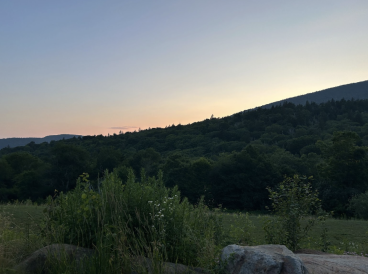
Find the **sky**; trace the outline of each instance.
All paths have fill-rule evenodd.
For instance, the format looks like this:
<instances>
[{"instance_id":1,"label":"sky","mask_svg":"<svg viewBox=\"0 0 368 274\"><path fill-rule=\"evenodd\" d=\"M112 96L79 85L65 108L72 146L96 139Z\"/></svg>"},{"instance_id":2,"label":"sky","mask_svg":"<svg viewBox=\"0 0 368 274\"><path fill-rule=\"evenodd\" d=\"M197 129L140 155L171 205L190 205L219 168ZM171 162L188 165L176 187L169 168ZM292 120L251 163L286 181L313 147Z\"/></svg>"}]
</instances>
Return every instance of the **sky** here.
<instances>
[{"instance_id":1,"label":"sky","mask_svg":"<svg viewBox=\"0 0 368 274\"><path fill-rule=\"evenodd\" d=\"M19 137L40 137L57 134L104 135L142 129L197 122L212 117L222 117L279 100L345 84L368 80L368 0L311 0L307 1L289 0L164 0L108 0L64 0L60 1L40 0L2 0L0 4L0 138Z\"/></svg>"}]
</instances>

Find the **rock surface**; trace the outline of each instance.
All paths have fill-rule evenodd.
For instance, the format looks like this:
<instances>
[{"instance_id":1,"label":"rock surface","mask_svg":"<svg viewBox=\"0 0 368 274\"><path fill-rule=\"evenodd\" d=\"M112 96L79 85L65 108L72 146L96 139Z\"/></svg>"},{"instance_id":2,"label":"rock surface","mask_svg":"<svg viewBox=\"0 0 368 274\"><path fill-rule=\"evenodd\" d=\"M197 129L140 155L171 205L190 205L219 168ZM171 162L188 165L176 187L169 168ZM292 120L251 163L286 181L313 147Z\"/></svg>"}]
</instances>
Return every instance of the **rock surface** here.
<instances>
[{"instance_id":1,"label":"rock surface","mask_svg":"<svg viewBox=\"0 0 368 274\"><path fill-rule=\"evenodd\" d=\"M79 262L84 258L92 256L95 252L93 250L79 247L73 245L63 244L52 244L36 251L29 256L28 258L18 265L16 266L15 270L18 272L30 274L35 273L48 273L47 266L48 259L52 258L58 260L65 258L70 261L74 261Z\"/></svg>"},{"instance_id":2,"label":"rock surface","mask_svg":"<svg viewBox=\"0 0 368 274\"><path fill-rule=\"evenodd\" d=\"M255 274L253 273L262 274L304 274L308 272L300 258L284 246L282 245L271 245L247 246L229 245L223 249L221 256L222 263L225 263L227 272L231 274Z\"/></svg>"},{"instance_id":3,"label":"rock surface","mask_svg":"<svg viewBox=\"0 0 368 274\"><path fill-rule=\"evenodd\" d=\"M195 268L186 266L181 264L177 264L168 262L164 262L159 266L155 265L155 267L152 263L152 260L144 257L138 257L134 260L133 264L136 265L132 267L132 274L145 273L153 273L176 274L193 274L206 273L206 271L200 268Z\"/></svg>"},{"instance_id":4,"label":"rock surface","mask_svg":"<svg viewBox=\"0 0 368 274\"><path fill-rule=\"evenodd\" d=\"M336 255L313 251L301 250L298 252L312 253L314 254L295 254L282 245L241 246L235 245L229 245L223 249L221 259L224 264L228 274L303 274L368 274L368 257L342 255ZM94 250L79 247L65 244L55 244L45 247L35 252L29 257L15 268L17 273L25 273L29 274L38 273L46 274L51 273L47 264L50 259L54 260L73 261L79 264L83 262L83 258L87 258L94 255ZM204 269L190 267L180 264L165 262L158 267L152 263L152 260L142 257L137 257L132 262L132 274L145 273L155 273L159 268L159 272L166 274L206 273Z\"/></svg>"},{"instance_id":5,"label":"rock surface","mask_svg":"<svg viewBox=\"0 0 368 274\"><path fill-rule=\"evenodd\" d=\"M65 261L65 259L70 262L76 261L77 265L83 262L83 258L88 258L94 255L94 250L78 247L73 245L61 244L53 244L36 251L15 268L16 272L30 274L47 274L52 273L48 265L48 260L61 260ZM180 264L176 264L167 262L163 262L160 266L154 265L150 259L143 257L136 257L132 262L132 274L145 273L150 274L159 269L159 272L165 274L187 274L191 273L196 274L201 273L205 273L205 271L199 268L193 268Z\"/></svg>"},{"instance_id":6,"label":"rock surface","mask_svg":"<svg viewBox=\"0 0 368 274\"><path fill-rule=\"evenodd\" d=\"M368 258L366 257L345 255L339 255L325 254L321 255L307 254L296 254L303 262L307 268L310 274L368 274Z\"/></svg>"}]
</instances>

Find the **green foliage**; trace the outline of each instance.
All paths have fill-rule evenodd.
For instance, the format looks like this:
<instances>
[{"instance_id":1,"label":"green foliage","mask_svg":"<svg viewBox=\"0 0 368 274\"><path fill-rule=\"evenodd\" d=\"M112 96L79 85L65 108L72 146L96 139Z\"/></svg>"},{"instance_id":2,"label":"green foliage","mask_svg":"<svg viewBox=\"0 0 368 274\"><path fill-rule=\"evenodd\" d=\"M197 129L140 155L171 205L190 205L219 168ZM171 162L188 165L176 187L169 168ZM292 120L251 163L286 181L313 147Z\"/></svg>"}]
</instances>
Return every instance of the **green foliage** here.
<instances>
[{"instance_id":1,"label":"green foliage","mask_svg":"<svg viewBox=\"0 0 368 274\"><path fill-rule=\"evenodd\" d=\"M311 184L307 182L307 178L296 175L292 178L288 177L280 183L276 190L268 189L273 211L277 218L271 219L269 218L265 220L264 229L266 233L266 242L273 244L283 244L293 251L297 250L300 246L301 242L307 238L308 234L315 223L316 218L312 217L311 215L316 213L320 208L320 201L318 198L318 193L312 190ZM305 218L307 222L303 227L301 221Z\"/></svg>"},{"instance_id":2,"label":"green foliage","mask_svg":"<svg viewBox=\"0 0 368 274\"><path fill-rule=\"evenodd\" d=\"M140 169L143 168L147 174L147 175L152 176L158 172L158 167L161 160L161 154L156 151L152 148L146 148L148 149L138 151L132 158L130 161L130 165L136 173L139 173Z\"/></svg>"},{"instance_id":3,"label":"green foliage","mask_svg":"<svg viewBox=\"0 0 368 274\"><path fill-rule=\"evenodd\" d=\"M349 205L349 209L353 211L355 217L358 218L368 220L368 191L364 192L366 193L362 193L351 198Z\"/></svg>"},{"instance_id":4,"label":"green foliage","mask_svg":"<svg viewBox=\"0 0 368 274\"><path fill-rule=\"evenodd\" d=\"M43 196L47 189L43 184L44 179L42 177L44 176L45 164L38 158L26 152L16 152L7 155L0 159L0 188L3 187L3 189L0 193L0 200L5 201L15 199L25 200L28 199L36 200Z\"/></svg>"},{"instance_id":5,"label":"green foliage","mask_svg":"<svg viewBox=\"0 0 368 274\"><path fill-rule=\"evenodd\" d=\"M368 148L357 145L362 141L358 134L354 132L345 131L343 132L334 132L333 136L330 142L326 142L318 141L317 144L320 147L325 163L320 166L320 171L324 177L333 182L336 187L347 187L361 189L366 189L368 183L366 181L368 175L366 171L365 171L368 166L367 152Z\"/></svg>"},{"instance_id":6,"label":"green foliage","mask_svg":"<svg viewBox=\"0 0 368 274\"><path fill-rule=\"evenodd\" d=\"M253 245L255 242L253 236L255 228L255 227L252 221L250 220L248 211L244 214L240 213L236 213L232 214L232 220L228 234L228 238L229 243L233 244L248 245Z\"/></svg>"},{"instance_id":7,"label":"green foliage","mask_svg":"<svg viewBox=\"0 0 368 274\"><path fill-rule=\"evenodd\" d=\"M127 181L123 184L116 173L106 173L104 178L98 190L93 190L88 179L88 175L84 174L78 181L75 189L67 193L61 193L53 199L48 198L46 225L44 229L45 236L49 237L52 242L59 242L100 249L109 246L110 255L117 264L119 256L140 255L160 260L183 263L187 265L211 267L218 251L218 245L222 240L223 235L220 215L209 211L201 199L196 206L191 205L186 198L182 199L177 188L169 189L163 186L162 173L159 173L158 178L145 176L144 171L139 182L130 169Z\"/></svg>"},{"instance_id":8,"label":"green foliage","mask_svg":"<svg viewBox=\"0 0 368 274\"><path fill-rule=\"evenodd\" d=\"M120 151L117 150L112 147L101 147L99 150L98 154L96 156L96 169L97 173L102 174L106 169L110 171L114 171L112 170L117 167L121 161L123 157Z\"/></svg>"},{"instance_id":9,"label":"green foliage","mask_svg":"<svg viewBox=\"0 0 368 274\"><path fill-rule=\"evenodd\" d=\"M41 160L27 152L14 152L16 153L12 153L5 156L4 159L10 166L12 170L16 175L28 170L34 170L38 168L41 164Z\"/></svg>"},{"instance_id":10,"label":"green foliage","mask_svg":"<svg viewBox=\"0 0 368 274\"><path fill-rule=\"evenodd\" d=\"M34 209L33 206L28 206L25 204L14 205L8 205L0 206L0 273L13 273L10 268L17 264L28 256L37 249L42 247L44 243L39 233L36 233L34 229L35 225L34 221L26 214L26 209ZM22 211L22 215L21 217L17 214L11 214L10 212L18 211L20 207Z\"/></svg>"},{"instance_id":11,"label":"green foliage","mask_svg":"<svg viewBox=\"0 0 368 274\"><path fill-rule=\"evenodd\" d=\"M321 251L326 252L328 251L331 244L331 243L328 239L328 230L326 226L325 225L325 221L323 221L322 224L322 232L320 236L320 247Z\"/></svg>"},{"instance_id":12,"label":"green foliage","mask_svg":"<svg viewBox=\"0 0 368 274\"><path fill-rule=\"evenodd\" d=\"M15 177L15 185L18 190L18 197L22 200L30 199L34 200L38 200L36 199L41 196L40 193L42 190L40 182L40 177L39 175L36 171L32 170L28 170L30 171L25 171Z\"/></svg>"},{"instance_id":13,"label":"green foliage","mask_svg":"<svg viewBox=\"0 0 368 274\"><path fill-rule=\"evenodd\" d=\"M4 187L12 185L11 184L11 179L13 175L13 171L11 167L8 162L4 159L0 159L0 187ZM0 198L1 200L1 196Z\"/></svg>"},{"instance_id":14,"label":"green foliage","mask_svg":"<svg viewBox=\"0 0 368 274\"><path fill-rule=\"evenodd\" d=\"M140 173L140 168L144 166L148 176L153 176L160 170L164 171L163 183L170 188L177 185L183 196L188 198L191 203L196 203L204 194L206 204L213 205L222 204L226 207L239 210L261 210L268 204L266 186L273 187L284 175L303 174L313 175L315 179L313 186L319 191L324 210L335 211L337 216L352 216L346 206L352 196L365 192L368 186L368 162L366 145L368 145L368 100L332 100L323 104L310 103L299 105L287 103L269 108L261 108L237 113L228 117L208 119L196 123L143 130L116 135L104 136L87 136L39 144L33 143L23 146L0 149L0 201L30 198L34 200L44 199L56 189L67 192L75 187L75 178L83 172L89 172L92 186L98 187L98 181L106 168L110 171L117 169L120 178L126 181L128 168L132 168L136 175ZM37 178L37 191L27 192L27 185L32 185L31 173L18 177L21 173L34 171L33 178Z\"/></svg>"},{"instance_id":15,"label":"green foliage","mask_svg":"<svg viewBox=\"0 0 368 274\"><path fill-rule=\"evenodd\" d=\"M74 185L75 180L83 171L87 169L88 165L88 152L83 148L78 146L67 144L62 142L56 144L52 149L52 158L53 166L51 172L52 176L58 183L59 189L67 191L75 187L75 183Z\"/></svg>"},{"instance_id":16,"label":"green foliage","mask_svg":"<svg viewBox=\"0 0 368 274\"><path fill-rule=\"evenodd\" d=\"M44 205L39 206L29 203L21 203L17 202L12 204L0 204L0 273L16 273L11 269L31 253L44 245L51 243L40 237L37 232L37 226L34 224L39 224L42 217L42 212ZM327 250L328 253L339 254L363 255L368 253L368 238L367 227L368 221L358 220L341 220L329 218L324 221L326 230L328 228L330 244ZM100 246L94 248L98 250L98 255L85 262L84 268L84 272L75 264L66 259L52 266L53 273L123 273L114 260L117 257L111 256L111 246L107 240L103 243L107 246ZM240 231L243 230L245 221L245 214L231 213L217 213L222 215L225 234L226 236L233 235L241 235ZM261 229L262 225L262 217L259 215L248 214L248 222L256 227L250 230L253 244L264 244L264 231ZM315 249L321 249L322 242L320 238L323 227L315 226L310 233L307 241L302 243L302 248ZM206 248L203 248L198 259L200 265L208 265L209 268L213 267L213 254L217 251L215 246L211 244L211 241L207 241ZM234 237L230 238L225 237L221 244L223 248L226 244L238 243L239 237ZM162 263L158 261L154 261L154 273L159 273L162 268ZM221 264L213 268L213 273L224 273ZM136 269L142 261L131 262ZM122 257L118 259L123 265L123 261L128 261L126 257ZM113 241L114 237L109 237L109 241ZM141 268L141 272L146 273L145 270ZM159 257L158 252L155 257ZM273 216L269 218L277 218ZM125 267L129 267L128 263Z\"/></svg>"},{"instance_id":17,"label":"green foliage","mask_svg":"<svg viewBox=\"0 0 368 274\"><path fill-rule=\"evenodd\" d=\"M222 155L214 166L210 175L210 180L212 184L211 190L215 200L215 203L220 204L229 209L240 209L255 210L261 208L268 204L266 186L269 185L274 185L277 180L278 176L277 172L269 161L252 146L247 146L244 150L238 153L226 154Z\"/></svg>"},{"instance_id":18,"label":"green foliage","mask_svg":"<svg viewBox=\"0 0 368 274\"><path fill-rule=\"evenodd\" d=\"M318 167L319 172L322 178L319 183L320 190L323 201L323 205L325 209L334 211L337 216L350 213L346 210L349 199L353 196L366 190L368 186L368 159L367 154L368 148L363 146L359 146L361 139L357 133L344 131L342 132L334 132L332 139L327 142L318 141L316 145L321 149L324 160Z\"/></svg>"},{"instance_id":19,"label":"green foliage","mask_svg":"<svg viewBox=\"0 0 368 274\"><path fill-rule=\"evenodd\" d=\"M206 203L212 199L211 186L209 182L209 174L212 168L212 163L207 159L203 157L193 161L179 154L175 154L170 156L169 156L163 168L164 174L164 180L167 186L171 187L178 186L182 195L187 198L192 203L197 203L200 197L203 196L205 197Z\"/></svg>"}]
</instances>

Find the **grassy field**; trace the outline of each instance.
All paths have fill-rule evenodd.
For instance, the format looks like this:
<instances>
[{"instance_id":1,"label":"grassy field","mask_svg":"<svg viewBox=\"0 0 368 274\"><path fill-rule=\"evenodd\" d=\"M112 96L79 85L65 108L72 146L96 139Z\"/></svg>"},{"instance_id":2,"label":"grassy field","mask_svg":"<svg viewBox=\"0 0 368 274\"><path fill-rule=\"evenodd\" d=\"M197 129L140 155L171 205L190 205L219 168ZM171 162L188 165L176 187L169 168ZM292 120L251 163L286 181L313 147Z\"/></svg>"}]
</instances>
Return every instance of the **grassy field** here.
<instances>
[{"instance_id":1,"label":"grassy field","mask_svg":"<svg viewBox=\"0 0 368 274\"><path fill-rule=\"evenodd\" d=\"M368 254L368 221L360 220L342 220L330 218L326 220L325 226L328 230L327 234L330 244L330 248L329 252L343 255L344 251ZM255 245L261 244L265 244L265 234L262 228L263 226L263 221L267 215L254 215L250 214L249 219L254 225L254 229L252 229L252 237ZM310 233L310 236L307 242L303 243L302 248L319 250L318 241L322 232L322 227L317 224ZM237 214L233 213L225 213L223 217L224 225L225 230L229 230L232 224L237 226Z\"/></svg>"},{"instance_id":2,"label":"grassy field","mask_svg":"<svg viewBox=\"0 0 368 274\"><path fill-rule=\"evenodd\" d=\"M34 251L46 244L39 234L38 226L42 219L44 207L30 204L9 204L7 205L0 205L0 273L9 273L4 271L5 268L10 268L16 264ZM368 221L356 220L340 220L331 218L326 221L326 226L328 230L328 241L331 242L329 252L339 254L346 252L351 252L368 254ZM228 239L227 244L234 243L238 243L236 239L237 236L236 231L240 231L245 226L253 227L249 231L252 245L265 244L264 233L262 228L265 215L254 215L250 214L248 219L245 224L245 214L225 213L221 213L223 216L223 223L225 234L234 236ZM318 241L321 234L321 227L316 226L310 233L310 237L307 242L303 243L303 248L314 249L319 250Z\"/></svg>"},{"instance_id":3,"label":"grassy field","mask_svg":"<svg viewBox=\"0 0 368 274\"><path fill-rule=\"evenodd\" d=\"M328 230L328 239L331 243L332 246L335 246L345 251L351 251L358 245L368 245L368 221L358 220L342 220L330 218L326 222L326 226ZM11 204L7 205L0 205L0 213L5 213L5 215L10 216L12 227L18 230L25 230L29 228L33 231L37 230L37 226L42 219L44 207L30 204ZM252 231L252 237L255 244L265 244L264 236L264 232L262 228L265 215L254 215L250 214L249 218L255 227ZM225 230L228 231L231 225L241 225L241 222L237 222L237 214L233 213L223 213L223 222ZM321 234L321 227L317 225L311 232L309 246L305 246L305 248L317 248L314 240L319 238Z\"/></svg>"},{"instance_id":4,"label":"grassy field","mask_svg":"<svg viewBox=\"0 0 368 274\"><path fill-rule=\"evenodd\" d=\"M0 205L0 274L13 273L8 270L24 259L33 252L40 248L45 244L40 236L38 227L43 215L43 207L25 203L18 203L16 204Z\"/></svg>"},{"instance_id":5,"label":"grassy field","mask_svg":"<svg viewBox=\"0 0 368 274\"><path fill-rule=\"evenodd\" d=\"M0 213L4 213L11 218L13 224L18 227L25 227L25 226L30 224L34 225L41 221L43 215L43 211L44 207L42 206L34 205L30 203L29 204L23 203L19 203L17 204L10 204L0 205Z\"/></svg>"}]
</instances>

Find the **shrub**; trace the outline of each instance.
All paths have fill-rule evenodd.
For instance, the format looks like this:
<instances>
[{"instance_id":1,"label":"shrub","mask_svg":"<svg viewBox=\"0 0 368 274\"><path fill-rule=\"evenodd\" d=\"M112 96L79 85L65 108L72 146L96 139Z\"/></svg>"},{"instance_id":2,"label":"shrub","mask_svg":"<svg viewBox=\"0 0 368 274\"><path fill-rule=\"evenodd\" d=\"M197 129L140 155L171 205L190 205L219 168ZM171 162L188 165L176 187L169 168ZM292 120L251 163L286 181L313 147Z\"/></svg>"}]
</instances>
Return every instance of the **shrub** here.
<instances>
[{"instance_id":1,"label":"shrub","mask_svg":"<svg viewBox=\"0 0 368 274\"><path fill-rule=\"evenodd\" d=\"M100 254L109 254L109 262L123 262L125 257L127 262L133 256L141 255L152 258L156 261L168 261L209 268L214 265L216 255L219 250L218 246L223 236L220 215L210 211L201 200L195 206L190 204L186 198L182 199L177 188L169 189L164 187L161 172L157 178L151 177L147 178L143 171L140 181L136 180L132 170L129 171L127 180L124 185L115 173L105 173L105 177L98 189L94 190L88 180L88 175L84 174L78 181L75 189L67 193L61 193L54 198L48 198L44 231L45 235L53 242L65 243L98 249Z\"/></svg>"},{"instance_id":2,"label":"shrub","mask_svg":"<svg viewBox=\"0 0 368 274\"><path fill-rule=\"evenodd\" d=\"M270 199L272 203L272 210L277 217L272 219L269 218L265 220L264 228L266 235L266 241L271 244L283 244L293 251L298 249L302 240L307 239L309 231L314 225L317 218L310 216L317 212L320 208L320 201L318 198L318 193L312 190L311 184L307 182L307 178L296 175L293 178L286 177L275 190L268 188ZM308 220L307 221L306 225L302 226L301 221L304 219Z\"/></svg>"}]
</instances>

